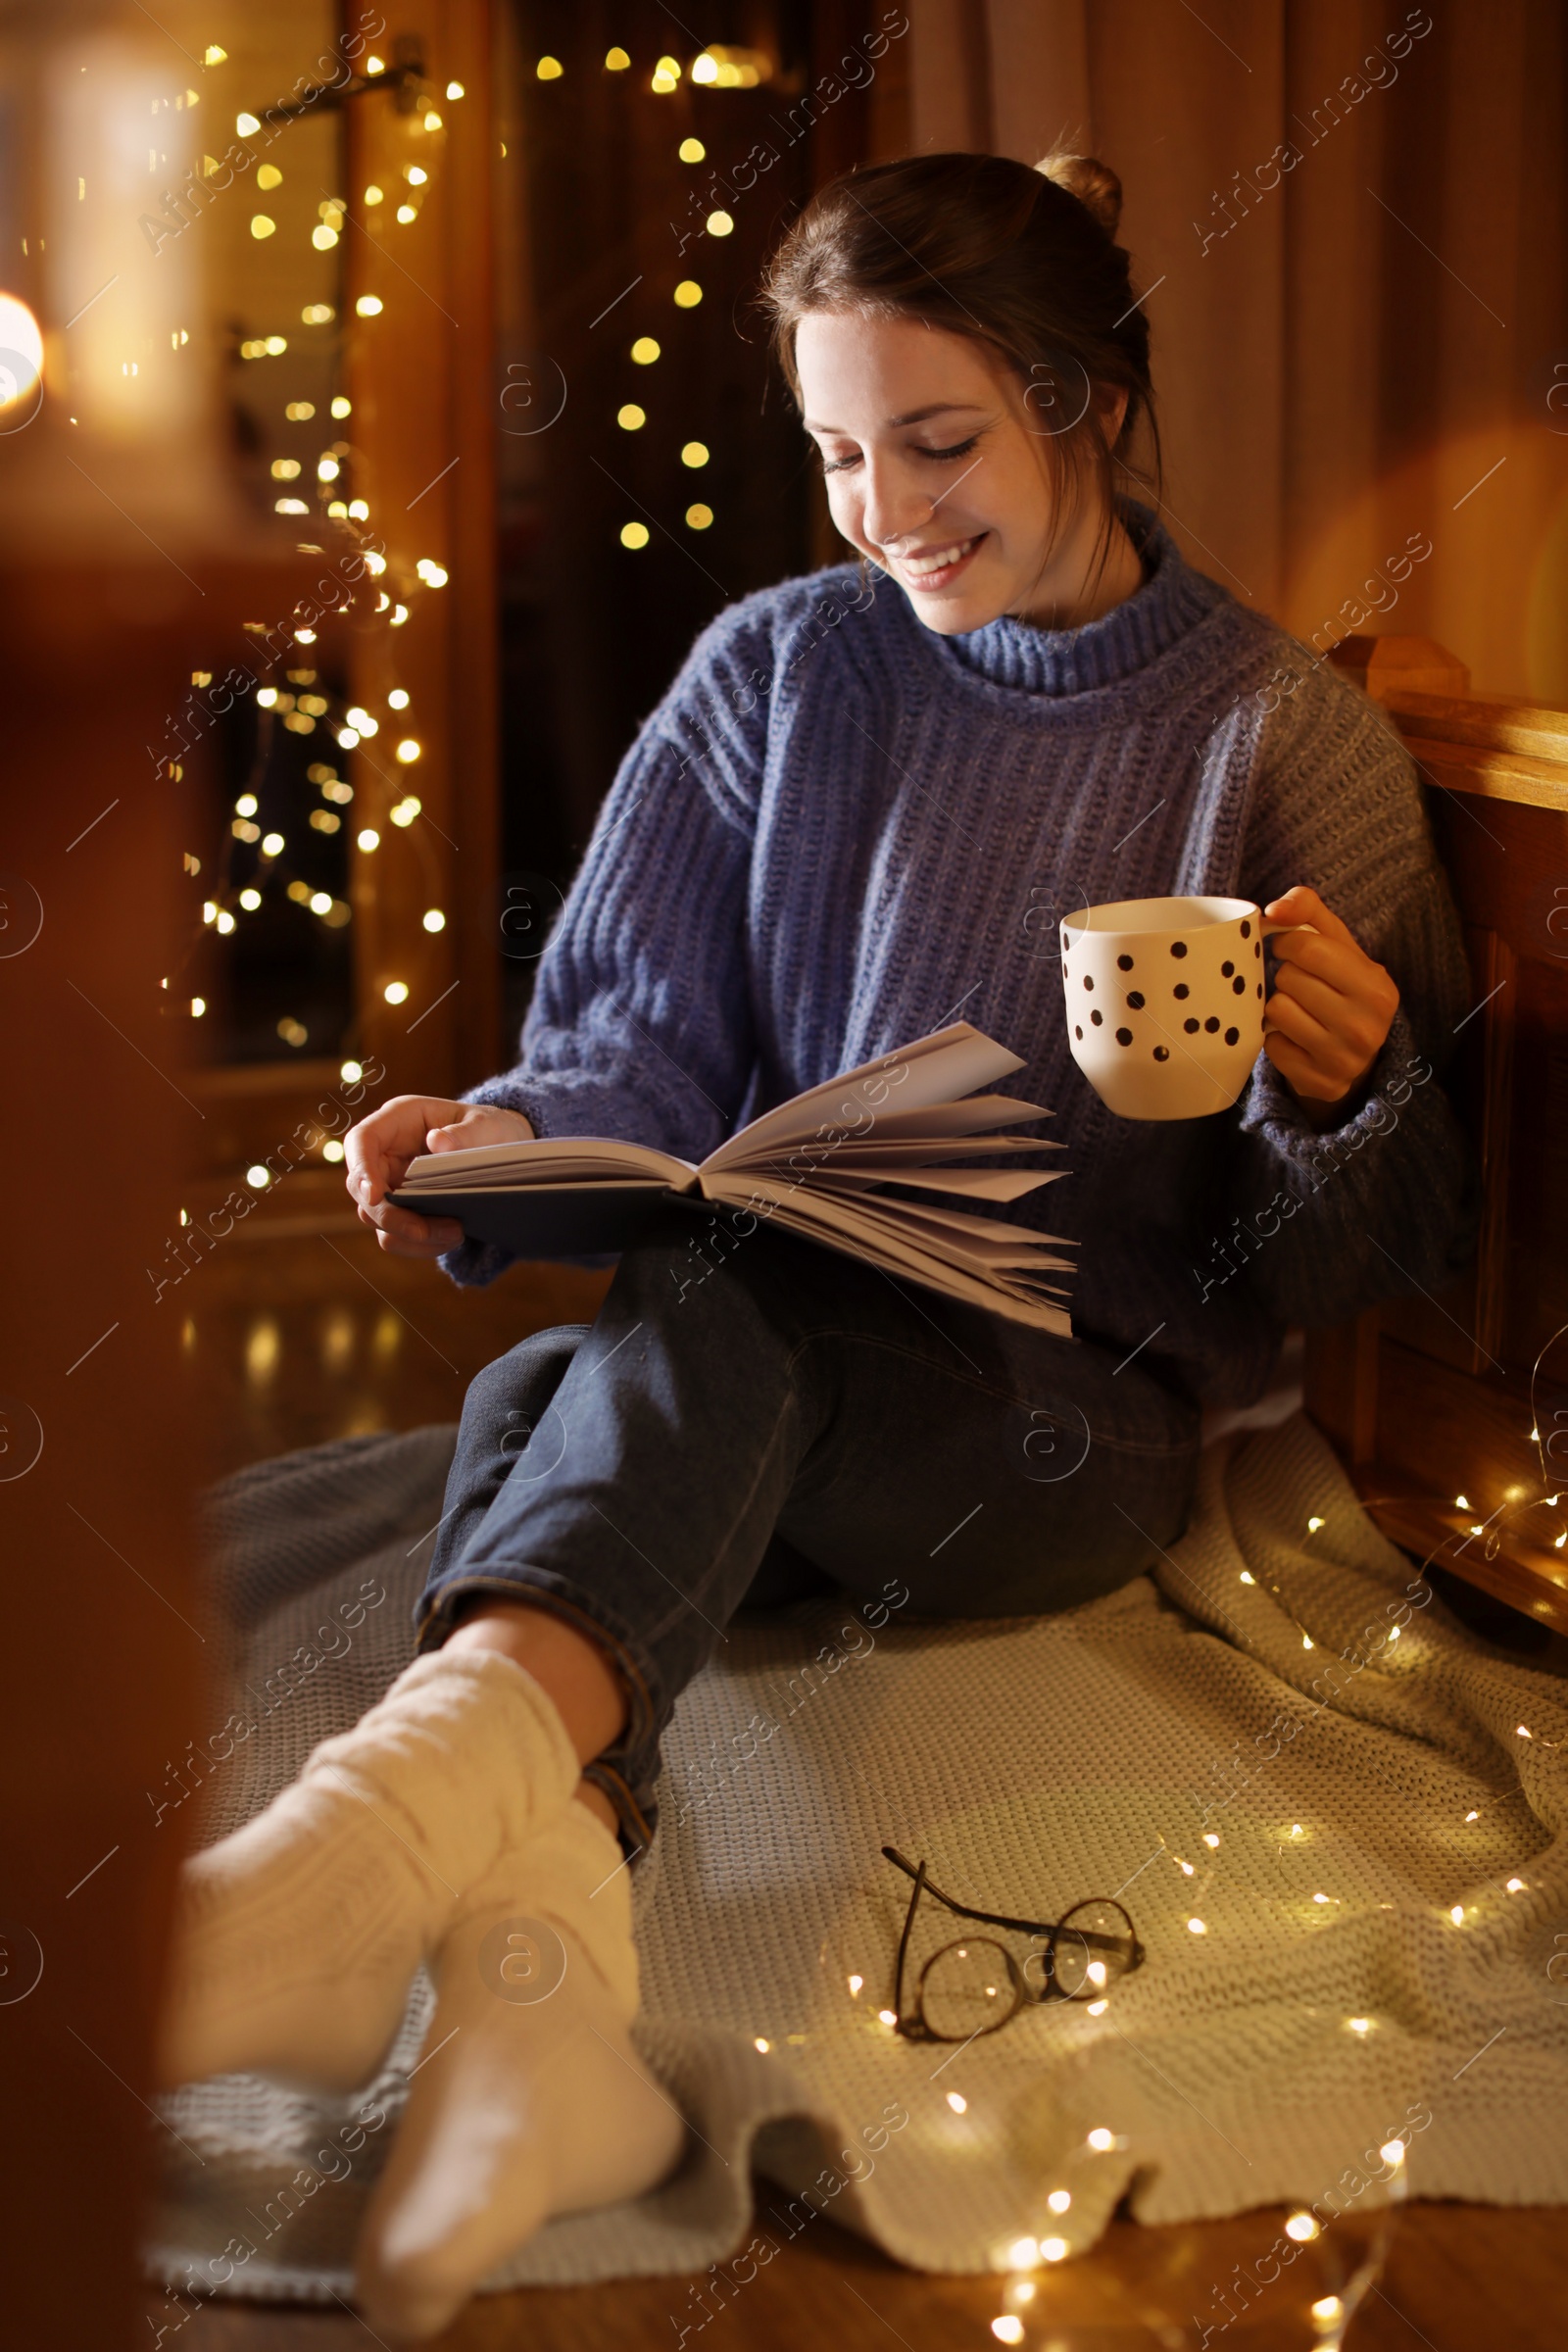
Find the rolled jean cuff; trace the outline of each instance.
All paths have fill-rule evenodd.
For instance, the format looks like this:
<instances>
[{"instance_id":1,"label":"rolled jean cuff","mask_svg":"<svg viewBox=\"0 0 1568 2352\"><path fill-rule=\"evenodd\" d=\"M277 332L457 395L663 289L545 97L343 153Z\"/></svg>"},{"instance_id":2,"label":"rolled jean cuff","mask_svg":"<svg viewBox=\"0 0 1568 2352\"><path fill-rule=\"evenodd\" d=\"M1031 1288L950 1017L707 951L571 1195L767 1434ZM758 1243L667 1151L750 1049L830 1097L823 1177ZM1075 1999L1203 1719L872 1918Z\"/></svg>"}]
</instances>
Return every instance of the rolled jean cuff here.
<instances>
[{"instance_id":1,"label":"rolled jean cuff","mask_svg":"<svg viewBox=\"0 0 1568 2352\"><path fill-rule=\"evenodd\" d=\"M455 1629L462 1603L476 1596L507 1600L522 1597L561 1619L596 1644L615 1670L627 1699L627 1722L615 1740L583 1767L583 1776L601 1788L614 1807L628 1857L648 1848L659 1817L652 1793L659 1752L658 1716L648 1675L631 1629L589 1599L583 1589L557 1572L520 1564L485 1573L455 1571L423 1592L416 1612L416 1646L418 1654L438 1648Z\"/></svg>"}]
</instances>

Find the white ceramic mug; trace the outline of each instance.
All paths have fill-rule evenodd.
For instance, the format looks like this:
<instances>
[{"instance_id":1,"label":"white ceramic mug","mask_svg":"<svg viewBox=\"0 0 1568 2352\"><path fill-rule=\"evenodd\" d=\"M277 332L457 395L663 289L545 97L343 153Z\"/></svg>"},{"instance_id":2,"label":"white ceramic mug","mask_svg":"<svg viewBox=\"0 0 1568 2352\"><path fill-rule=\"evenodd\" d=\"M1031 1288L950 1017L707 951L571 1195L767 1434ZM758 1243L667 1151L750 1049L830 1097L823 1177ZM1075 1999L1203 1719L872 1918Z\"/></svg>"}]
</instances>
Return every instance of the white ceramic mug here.
<instances>
[{"instance_id":1,"label":"white ceramic mug","mask_svg":"<svg viewBox=\"0 0 1568 2352\"><path fill-rule=\"evenodd\" d=\"M1148 1120L1185 1119L1219 1113L1237 1102L1262 1047L1265 989L1262 940L1287 926L1265 918L1256 905L1241 898L1189 897L1136 900L1093 906L1059 923L1069 1041L1074 1059L1101 1099L1121 1117Z\"/></svg>"}]
</instances>

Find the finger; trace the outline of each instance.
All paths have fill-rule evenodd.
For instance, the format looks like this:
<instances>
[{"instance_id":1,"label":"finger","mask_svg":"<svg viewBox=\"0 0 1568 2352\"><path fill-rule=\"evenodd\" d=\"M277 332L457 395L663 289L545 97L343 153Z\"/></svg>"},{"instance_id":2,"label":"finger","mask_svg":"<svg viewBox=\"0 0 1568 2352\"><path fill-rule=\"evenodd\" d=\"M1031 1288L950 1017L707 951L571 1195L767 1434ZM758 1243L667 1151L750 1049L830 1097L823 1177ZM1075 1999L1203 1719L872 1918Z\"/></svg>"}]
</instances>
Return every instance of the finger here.
<instances>
[{"instance_id":1,"label":"finger","mask_svg":"<svg viewBox=\"0 0 1568 2352\"><path fill-rule=\"evenodd\" d=\"M438 1244L439 1248L455 1247L462 1237L462 1226L453 1218L431 1218L399 1206L388 1199L368 1208L362 1207L362 1214L378 1232L406 1243L419 1243L435 1229L444 1232L452 1238Z\"/></svg>"},{"instance_id":2,"label":"finger","mask_svg":"<svg viewBox=\"0 0 1568 2352\"><path fill-rule=\"evenodd\" d=\"M1265 1016L1276 996L1283 995L1312 1013L1321 1025L1332 1033L1347 1033L1353 1024L1360 1002L1340 986L1295 962L1282 966L1277 976L1276 985L1265 1004Z\"/></svg>"},{"instance_id":3,"label":"finger","mask_svg":"<svg viewBox=\"0 0 1568 2352\"><path fill-rule=\"evenodd\" d=\"M1333 1054L1337 1042L1334 1031L1310 1008L1279 988L1269 996L1264 1008L1264 1035L1282 1034L1303 1050L1326 1060Z\"/></svg>"},{"instance_id":4,"label":"finger","mask_svg":"<svg viewBox=\"0 0 1568 2352\"><path fill-rule=\"evenodd\" d=\"M464 1238L462 1228L451 1219L432 1220L418 1219L419 1233L410 1239L402 1233L378 1232L378 1246L389 1253L405 1257L433 1258L460 1246Z\"/></svg>"},{"instance_id":5,"label":"finger","mask_svg":"<svg viewBox=\"0 0 1568 2352\"><path fill-rule=\"evenodd\" d=\"M1355 944L1348 927L1310 886L1297 885L1280 898L1270 902L1262 910L1267 917L1294 926L1309 923L1328 937Z\"/></svg>"},{"instance_id":6,"label":"finger","mask_svg":"<svg viewBox=\"0 0 1568 2352\"><path fill-rule=\"evenodd\" d=\"M1289 1083L1295 1093L1305 1099L1326 1102L1336 1101L1347 1091L1338 1079L1326 1076L1317 1066L1307 1053L1282 1032L1274 1030L1264 1037L1264 1051L1273 1065Z\"/></svg>"}]
</instances>

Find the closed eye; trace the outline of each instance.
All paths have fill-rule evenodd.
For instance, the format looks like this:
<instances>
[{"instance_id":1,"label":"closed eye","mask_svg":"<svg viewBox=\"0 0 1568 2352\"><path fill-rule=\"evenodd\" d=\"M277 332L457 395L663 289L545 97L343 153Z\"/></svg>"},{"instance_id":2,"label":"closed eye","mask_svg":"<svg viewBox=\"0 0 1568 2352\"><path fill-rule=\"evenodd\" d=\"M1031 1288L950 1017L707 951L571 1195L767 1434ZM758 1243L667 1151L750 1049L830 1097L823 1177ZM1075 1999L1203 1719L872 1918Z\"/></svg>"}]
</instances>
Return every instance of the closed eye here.
<instances>
[{"instance_id":1,"label":"closed eye","mask_svg":"<svg viewBox=\"0 0 1568 2352\"><path fill-rule=\"evenodd\" d=\"M938 462L952 461L967 456L976 448L980 436L979 432L958 443L943 448L934 448L923 445L912 445L912 452ZM854 457L833 461L822 457L822 470L825 475L848 469L859 464L860 458L858 452Z\"/></svg>"}]
</instances>

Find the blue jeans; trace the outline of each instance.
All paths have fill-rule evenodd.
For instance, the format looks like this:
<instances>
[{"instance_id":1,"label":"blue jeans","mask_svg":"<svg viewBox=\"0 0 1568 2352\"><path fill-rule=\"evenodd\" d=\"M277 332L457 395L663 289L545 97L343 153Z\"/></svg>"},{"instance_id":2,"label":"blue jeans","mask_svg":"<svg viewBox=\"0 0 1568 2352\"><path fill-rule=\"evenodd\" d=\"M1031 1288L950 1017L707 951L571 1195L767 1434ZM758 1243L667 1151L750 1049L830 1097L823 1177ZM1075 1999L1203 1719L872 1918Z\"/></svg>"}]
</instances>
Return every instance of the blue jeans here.
<instances>
[{"instance_id":1,"label":"blue jeans","mask_svg":"<svg viewBox=\"0 0 1568 2352\"><path fill-rule=\"evenodd\" d=\"M679 1692L710 1657L735 1612L833 1591L885 1606L889 1586L907 1588L899 1619L1005 1617L1059 1611L1122 1586L1185 1529L1199 1455L1200 1409L1134 1361L958 1303L764 1225L695 1251L692 1217L674 1209L619 1262L595 1323L539 1332L486 1368L469 1387L428 1582L415 1612L419 1648L437 1647L477 1597L526 1595L598 1642L620 1675L629 1710L621 1736L586 1770L614 1803L629 1851L653 1837L661 1738Z\"/></svg>"}]
</instances>

